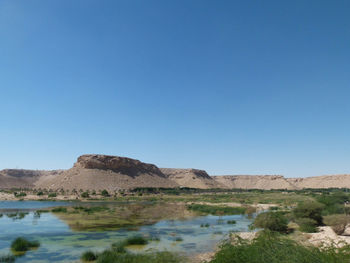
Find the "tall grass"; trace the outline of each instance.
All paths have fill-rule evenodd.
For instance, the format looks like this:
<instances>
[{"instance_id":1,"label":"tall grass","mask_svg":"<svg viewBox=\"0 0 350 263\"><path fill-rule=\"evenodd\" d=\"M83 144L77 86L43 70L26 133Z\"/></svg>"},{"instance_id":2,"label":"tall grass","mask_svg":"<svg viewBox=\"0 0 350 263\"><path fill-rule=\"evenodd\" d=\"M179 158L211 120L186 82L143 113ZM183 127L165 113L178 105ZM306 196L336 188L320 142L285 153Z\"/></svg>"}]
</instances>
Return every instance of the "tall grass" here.
<instances>
[{"instance_id":1,"label":"tall grass","mask_svg":"<svg viewBox=\"0 0 350 263\"><path fill-rule=\"evenodd\" d=\"M132 253L126 253L122 254L116 253L112 250L106 250L99 255L97 260L96 263L152 263L178 263L183 262L181 258L172 253L168 252L143 253L134 254Z\"/></svg>"},{"instance_id":2,"label":"tall grass","mask_svg":"<svg viewBox=\"0 0 350 263\"><path fill-rule=\"evenodd\" d=\"M201 213L205 214L220 215L228 215L243 214L246 212L246 208L244 207L236 207L216 206L206 205L196 204L192 204L187 206L187 209Z\"/></svg>"},{"instance_id":3,"label":"tall grass","mask_svg":"<svg viewBox=\"0 0 350 263\"><path fill-rule=\"evenodd\" d=\"M138 238L128 239L124 241L117 243L112 244L111 248L104 251L100 253L96 253L89 251L83 253L81 258L84 262L95 261L98 263L179 263L184 262L184 259L178 255L168 252L139 253L132 253L126 250L125 246L131 243L133 244L142 242L139 236Z\"/></svg>"},{"instance_id":4,"label":"tall grass","mask_svg":"<svg viewBox=\"0 0 350 263\"><path fill-rule=\"evenodd\" d=\"M20 237L18 238L16 238L11 244L11 250L15 252L25 252L31 249L34 249L39 247L40 245L40 243L36 241L30 241L24 238Z\"/></svg>"},{"instance_id":5,"label":"tall grass","mask_svg":"<svg viewBox=\"0 0 350 263\"><path fill-rule=\"evenodd\" d=\"M136 236L132 236L126 239L124 242L125 245L146 245L148 242L148 240L144 237L140 235L134 235Z\"/></svg>"},{"instance_id":6,"label":"tall grass","mask_svg":"<svg viewBox=\"0 0 350 263\"><path fill-rule=\"evenodd\" d=\"M342 248L338 249L334 247L330 247L321 249L316 247L310 247L302 245L284 236L270 232L264 232L251 242L238 238L237 238L233 244L228 242L222 245L219 252L215 256L211 263L341 263L350 262L350 246L346 246Z\"/></svg>"}]
</instances>

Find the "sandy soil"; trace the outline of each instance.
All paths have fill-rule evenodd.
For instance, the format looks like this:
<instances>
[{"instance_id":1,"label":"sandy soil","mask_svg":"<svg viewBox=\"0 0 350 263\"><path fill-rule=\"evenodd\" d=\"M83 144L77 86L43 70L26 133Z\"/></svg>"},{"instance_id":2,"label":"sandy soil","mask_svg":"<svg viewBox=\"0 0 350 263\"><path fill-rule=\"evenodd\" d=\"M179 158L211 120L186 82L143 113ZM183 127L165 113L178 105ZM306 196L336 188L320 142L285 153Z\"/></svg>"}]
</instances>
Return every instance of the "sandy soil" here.
<instances>
[{"instance_id":1,"label":"sandy soil","mask_svg":"<svg viewBox=\"0 0 350 263\"><path fill-rule=\"evenodd\" d=\"M186 203L189 204L194 203L203 205L220 206L237 207L247 206L244 204L233 202L222 202L218 203L204 202L190 202ZM267 210L271 207L275 207L279 205L276 204L248 204L248 206L251 206L256 208L258 212L259 211Z\"/></svg>"},{"instance_id":2,"label":"sandy soil","mask_svg":"<svg viewBox=\"0 0 350 263\"><path fill-rule=\"evenodd\" d=\"M338 235L333 231L331 227L327 226L323 226L325 227L319 227L319 232L315 233L304 233L304 234L308 240L309 243L316 246L327 246L334 245L338 247L341 247L347 244L350 244L350 236L344 236Z\"/></svg>"}]
</instances>

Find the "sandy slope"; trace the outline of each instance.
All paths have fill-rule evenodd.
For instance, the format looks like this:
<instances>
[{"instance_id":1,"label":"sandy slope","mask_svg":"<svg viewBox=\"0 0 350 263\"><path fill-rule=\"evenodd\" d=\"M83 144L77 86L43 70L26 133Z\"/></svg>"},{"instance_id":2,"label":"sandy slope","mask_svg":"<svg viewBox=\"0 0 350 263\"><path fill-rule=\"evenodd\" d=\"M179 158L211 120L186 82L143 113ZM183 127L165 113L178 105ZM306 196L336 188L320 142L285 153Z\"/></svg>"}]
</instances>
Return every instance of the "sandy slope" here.
<instances>
[{"instance_id":1,"label":"sandy slope","mask_svg":"<svg viewBox=\"0 0 350 263\"><path fill-rule=\"evenodd\" d=\"M121 189L128 189L138 187L175 187L178 185L166 178L158 176L157 174L151 174L147 173L138 175L133 177L125 174L119 173L109 170L87 169L74 167L74 168L68 170L59 175L52 178L40 178L40 180L35 183L35 188L62 189L60 188L71 190L75 189L78 190L82 189L85 190L101 190L105 189L109 191L113 191Z\"/></svg>"},{"instance_id":2,"label":"sandy slope","mask_svg":"<svg viewBox=\"0 0 350 263\"><path fill-rule=\"evenodd\" d=\"M182 187L198 188L202 189L219 188L226 188L222 184L216 181L211 177L207 174L207 172L203 170L193 169L186 169L164 168L160 168L160 169L167 177L178 185Z\"/></svg>"},{"instance_id":3,"label":"sandy slope","mask_svg":"<svg viewBox=\"0 0 350 263\"><path fill-rule=\"evenodd\" d=\"M205 189L212 188L222 188L227 189L231 188L252 189L291 189L314 188L350 188L350 174L300 178L285 178L279 175L243 175L209 176L206 171L195 169L189 169L159 168L153 164L144 163L138 160L124 157L101 155L83 155L78 158L72 169L66 170L49 171L8 169L0 171L0 189L17 188L23 188L74 189L78 190L83 189L99 190L104 189L114 190L121 189L128 189L138 187L185 187Z\"/></svg>"},{"instance_id":4,"label":"sandy slope","mask_svg":"<svg viewBox=\"0 0 350 263\"><path fill-rule=\"evenodd\" d=\"M236 175L232 176L213 176L214 180L225 186L229 188L254 189L296 189L296 187L285 179L283 176L273 175L255 175L257 176L249 175Z\"/></svg>"}]
</instances>

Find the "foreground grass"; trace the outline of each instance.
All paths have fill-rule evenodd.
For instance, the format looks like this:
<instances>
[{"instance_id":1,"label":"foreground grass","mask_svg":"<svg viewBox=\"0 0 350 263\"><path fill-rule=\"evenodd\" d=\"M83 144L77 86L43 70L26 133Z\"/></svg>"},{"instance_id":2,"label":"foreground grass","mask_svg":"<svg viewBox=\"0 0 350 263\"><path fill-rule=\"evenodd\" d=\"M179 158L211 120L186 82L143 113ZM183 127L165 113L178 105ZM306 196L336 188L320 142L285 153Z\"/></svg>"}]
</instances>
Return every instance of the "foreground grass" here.
<instances>
[{"instance_id":1,"label":"foreground grass","mask_svg":"<svg viewBox=\"0 0 350 263\"><path fill-rule=\"evenodd\" d=\"M87 251L82 254L81 259L84 262L109 263L178 263L185 262L183 257L173 253L167 252L140 253L131 253L125 249L125 246L132 244L146 244L148 240L146 240L141 237L133 237L118 243L112 244L111 248L104 251L100 253L95 253L91 251Z\"/></svg>"},{"instance_id":2,"label":"foreground grass","mask_svg":"<svg viewBox=\"0 0 350 263\"><path fill-rule=\"evenodd\" d=\"M250 243L248 241L238 238L232 243L226 243L222 245L219 252L215 256L211 263L291 263L341 263L350 262L350 245L339 249L331 247L321 249L316 247L312 247L304 246L284 236L274 233L268 232L264 232Z\"/></svg>"}]
</instances>

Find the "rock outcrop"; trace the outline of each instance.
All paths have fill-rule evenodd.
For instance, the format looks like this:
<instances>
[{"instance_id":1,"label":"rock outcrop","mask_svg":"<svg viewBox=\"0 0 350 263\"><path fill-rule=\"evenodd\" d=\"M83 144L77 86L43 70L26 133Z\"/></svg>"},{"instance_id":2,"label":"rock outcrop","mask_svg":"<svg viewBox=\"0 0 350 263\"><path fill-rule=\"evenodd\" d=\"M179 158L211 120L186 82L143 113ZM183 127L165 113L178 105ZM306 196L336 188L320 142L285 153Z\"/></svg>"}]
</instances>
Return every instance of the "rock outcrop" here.
<instances>
[{"instance_id":1,"label":"rock outcrop","mask_svg":"<svg viewBox=\"0 0 350 263\"><path fill-rule=\"evenodd\" d=\"M121 189L129 189L139 187L149 187L166 188L177 187L178 185L169 179L162 173L158 167L152 164L148 164L134 159L123 157L103 155L84 155L79 157L77 161L72 168L53 178L46 180L40 180L35 183L35 188L44 188L56 190L61 188L69 190L101 190L105 189L109 191L115 191Z\"/></svg>"},{"instance_id":2,"label":"rock outcrop","mask_svg":"<svg viewBox=\"0 0 350 263\"><path fill-rule=\"evenodd\" d=\"M203 170L193 169L186 169L164 168L160 168L161 172L163 172L167 178L168 178L177 184L181 187L198 188L202 189L217 188L224 188L224 186L220 183L216 181Z\"/></svg>"},{"instance_id":3,"label":"rock outcrop","mask_svg":"<svg viewBox=\"0 0 350 263\"><path fill-rule=\"evenodd\" d=\"M158 167L152 164L144 163L138 160L124 157L104 155L83 155L79 157L77 161L74 165L75 168L90 169L95 169L108 171L112 171L116 173L126 174L126 175L134 177L144 174L152 174L157 175L161 177L165 177Z\"/></svg>"},{"instance_id":4,"label":"rock outcrop","mask_svg":"<svg viewBox=\"0 0 350 263\"><path fill-rule=\"evenodd\" d=\"M56 190L61 189L74 190L101 190L106 189L110 191L140 187L170 188L175 187L184 187L205 189L214 188L218 188L263 189L267 190L272 189L292 189L315 188L350 188L350 174L338 175L329 175L316 177L298 178L286 178L280 175L239 175L209 176L205 170L191 169L159 168L153 164L144 163L138 160L124 157L104 155L96 155L91 154L80 156L72 168L67 170L56 170L52 171L32 170L8 169L0 171L0 189L17 188L43 188Z\"/></svg>"}]
</instances>

